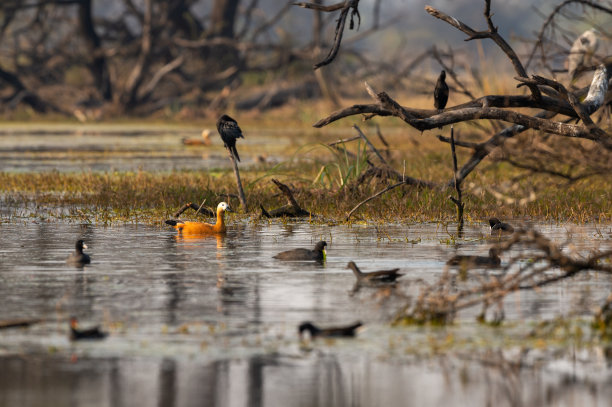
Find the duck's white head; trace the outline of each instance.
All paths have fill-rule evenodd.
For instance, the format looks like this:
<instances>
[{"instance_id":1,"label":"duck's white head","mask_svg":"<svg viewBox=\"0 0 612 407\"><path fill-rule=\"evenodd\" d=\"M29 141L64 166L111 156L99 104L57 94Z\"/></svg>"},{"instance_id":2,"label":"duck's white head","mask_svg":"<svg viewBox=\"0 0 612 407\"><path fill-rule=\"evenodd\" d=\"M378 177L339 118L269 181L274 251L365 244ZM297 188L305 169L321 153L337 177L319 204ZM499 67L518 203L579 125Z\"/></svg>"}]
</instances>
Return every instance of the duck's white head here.
<instances>
[{"instance_id":1,"label":"duck's white head","mask_svg":"<svg viewBox=\"0 0 612 407\"><path fill-rule=\"evenodd\" d=\"M222 202L218 204L217 208L217 212L221 212L225 211L230 212L232 211L229 205L225 202Z\"/></svg>"}]
</instances>

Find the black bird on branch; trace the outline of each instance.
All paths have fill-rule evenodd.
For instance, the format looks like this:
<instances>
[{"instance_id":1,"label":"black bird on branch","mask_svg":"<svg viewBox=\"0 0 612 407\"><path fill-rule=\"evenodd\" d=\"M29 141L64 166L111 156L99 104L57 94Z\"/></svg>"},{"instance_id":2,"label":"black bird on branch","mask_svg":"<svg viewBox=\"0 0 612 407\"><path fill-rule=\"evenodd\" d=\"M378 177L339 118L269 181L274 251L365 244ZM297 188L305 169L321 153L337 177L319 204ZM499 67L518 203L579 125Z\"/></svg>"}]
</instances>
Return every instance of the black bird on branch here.
<instances>
[{"instance_id":1,"label":"black bird on branch","mask_svg":"<svg viewBox=\"0 0 612 407\"><path fill-rule=\"evenodd\" d=\"M229 116L225 114L219 118L217 122L217 128L225 147L231 152L238 162L240 162L240 158L236 149L236 140L239 138L244 138L244 137L240 128L235 120Z\"/></svg>"},{"instance_id":2,"label":"black bird on branch","mask_svg":"<svg viewBox=\"0 0 612 407\"><path fill-rule=\"evenodd\" d=\"M434 107L439 110L443 110L447 104L449 93L449 88L445 81L446 75L445 70L442 70L438 79L435 86L434 93ZM440 129L443 127L441 126L438 128Z\"/></svg>"}]
</instances>

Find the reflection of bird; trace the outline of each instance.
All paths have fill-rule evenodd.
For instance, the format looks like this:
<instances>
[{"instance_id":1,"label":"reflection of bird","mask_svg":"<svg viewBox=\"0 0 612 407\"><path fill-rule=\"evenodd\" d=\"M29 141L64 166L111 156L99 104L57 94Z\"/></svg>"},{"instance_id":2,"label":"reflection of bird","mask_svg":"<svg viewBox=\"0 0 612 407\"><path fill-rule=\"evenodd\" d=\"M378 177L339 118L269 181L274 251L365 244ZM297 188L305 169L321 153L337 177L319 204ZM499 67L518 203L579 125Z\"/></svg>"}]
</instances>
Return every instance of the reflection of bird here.
<instances>
[{"instance_id":1,"label":"reflection of bird","mask_svg":"<svg viewBox=\"0 0 612 407\"><path fill-rule=\"evenodd\" d=\"M194 222L178 220L166 220L165 223L174 227L183 234L188 235L198 235L218 233L226 233L226 226L224 220L224 212L231 212L231 209L227 203L222 202L217 205L217 219L215 225L201 222Z\"/></svg>"},{"instance_id":2,"label":"reflection of bird","mask_svg":"<svg viewBox=\"0 0 612 407\"><path fill-rule=\"evenodd\" d=\"M501 222L498 218L491 218L490 217L489 222L491 229L491 235L506 234L510 234L514 232L514 230L513 226L507 223L505 223Z\"/></svg>"},{"instance_id":3,"label":"reflection of bird","mask_svg":"<svg viewBox=\"0 0 612 407\"><path fill-rule=\"evenodd\" d=\"M351 325L343 327L335 327L321 328L317 327L310 322L304 322L299 325L299 335L301 339L304 331L308 331L312 337L351 337L355 336L356 329L364 325L360 322L357 322Z\"/></svg>"},{"instance_id":4,"label":"reflection of bird","mask_svg":"<svg viewBox=\"0 0 612 407\"><path fill-rule=\"evenodd\" d=\"M238 153L235 146L237 138L244 138L241 130L237 123L234 119L229 116L224 114L225 115L221 116L217 122L217 128L225 147L229 149L238 162L240 160Z\"/></svg>"},{"instance_id":5,"label":"reflection of bird","mask_svg":"<svg viewBox=\"0 0 612 407\"><path fill-rule=\"evenodd\" d=\"M76 317L70 317L70 339L73 340L99 339L104 339L108 334L105 332L101 331L99 327L94 327L86 329L78 329L78 322Z\"/></svg>"},{"instance_id":6,"label":"reflection of bird","mask_svg":"<svg viewBox=\"0 0 612 407\"><path fill-rule=\"evenodd\" d=\"M449 265L457 265L466 268L482 266L488 266L495 267L500 265L501 261L498 255L498 249L494 248L490 248L489 252L489 256L463 255L457 255L448 260L446 264Z\"/></svg>"},{"instance_id":7,"label":"reflection of bird","mask_svg":"<svg viewBox=\"0 0 612 407\"><path fill-rule=\"evenodd\" d=\"M75 247L75 251L67 258L66 262L72 265L81 266L85 264L90 264L91 260L89 255L83 253L83 249L86 249L87 247L83 240L77 240Z\"/></svg>"},{"instance_id":8,"label":"reflection of bird","mask_svg":"<svg viewBox=\"0 0 612 407\"><path fill-rule=\"evenodd\" d=\"M326 245L327 245L325 241L319 241L315 246L313 250L303 248L299 248L286 251L279 253L272 258L283 260L313 260L321 262L321 261L325 260L326 253L325 249Z\"/></svg>"},{"instance_id":9,"label":"reflection of bird","mask_svg":"<svg viewBox=\"0 0 612 407\"><path fill-rule=\"evenodd\" d=\"M346 267L352 270L358 281L362 282L393 282L403 274L398 274L399 268L388 270L383 270L365 273L361 271L353 261L350 261Z\"/></svg>"},{"instance_id":10,"label":"reflection of bird","mask_svg":"<svg viewBox=\"0 0 612 407\"><path fill-rule=\"evenodd\" d=\"M568 59L568 74L570 83L573 83L577 78L580 69L591 63L590 61L598 46L598 36L599 32L594 28L586 31L577 38L572 45Z\"/></svg>"}]
</instances>

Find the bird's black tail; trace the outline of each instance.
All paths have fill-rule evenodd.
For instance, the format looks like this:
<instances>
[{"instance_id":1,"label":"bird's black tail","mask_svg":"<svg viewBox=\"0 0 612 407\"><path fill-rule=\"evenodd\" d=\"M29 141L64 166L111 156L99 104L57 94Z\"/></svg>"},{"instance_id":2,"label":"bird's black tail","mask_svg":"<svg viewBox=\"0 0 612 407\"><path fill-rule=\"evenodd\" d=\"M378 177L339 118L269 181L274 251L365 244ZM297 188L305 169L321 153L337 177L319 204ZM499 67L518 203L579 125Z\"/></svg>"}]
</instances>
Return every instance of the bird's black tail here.
<instances>
[{"instance_id":1,"label":"bird's black tail","mask_svg":"<svg viewBox=\"0 0 612 407\"><path fill-rule=\"evenodd\" d=\"M230 147L230 150L238 162L240 162L240 158L236 148L235 145Z\"/></svg>"},{"instance_id":2,"label":"bird's black tail","mask_svg":"<svg viewBox=\"0 0 612 407\"><path fill-rule=\"evenodd\" d=\"M175 220L166 220L165 223L172 226L176 226L179 222Z\"/></svg>"}]
</instances>

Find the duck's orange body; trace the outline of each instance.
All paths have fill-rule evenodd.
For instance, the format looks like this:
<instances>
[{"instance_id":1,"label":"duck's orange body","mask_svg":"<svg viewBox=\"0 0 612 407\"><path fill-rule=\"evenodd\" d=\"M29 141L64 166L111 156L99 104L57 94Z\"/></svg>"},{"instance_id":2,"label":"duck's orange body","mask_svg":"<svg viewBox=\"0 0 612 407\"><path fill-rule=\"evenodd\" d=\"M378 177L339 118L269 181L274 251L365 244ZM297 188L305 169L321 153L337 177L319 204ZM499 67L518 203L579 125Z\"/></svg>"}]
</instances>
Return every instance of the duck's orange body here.
<instances>
[{"instance_id":1,"label":"duck's orange body","mask_svg":"<svg viewBox=\"0 0 612 407\"><path fill-rule=\"evenodd\" d=\"M226 226L224 220L224 215L225 211L232 211L225 202L221 202L217 208L217 219L215 224L203 223L204 222L181 221L166 221L166 223L171 225L184 235L195 235L218 234L226 233Z\"/></svg>"}]
</instances>

